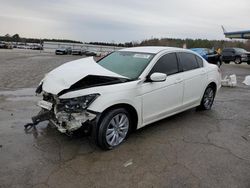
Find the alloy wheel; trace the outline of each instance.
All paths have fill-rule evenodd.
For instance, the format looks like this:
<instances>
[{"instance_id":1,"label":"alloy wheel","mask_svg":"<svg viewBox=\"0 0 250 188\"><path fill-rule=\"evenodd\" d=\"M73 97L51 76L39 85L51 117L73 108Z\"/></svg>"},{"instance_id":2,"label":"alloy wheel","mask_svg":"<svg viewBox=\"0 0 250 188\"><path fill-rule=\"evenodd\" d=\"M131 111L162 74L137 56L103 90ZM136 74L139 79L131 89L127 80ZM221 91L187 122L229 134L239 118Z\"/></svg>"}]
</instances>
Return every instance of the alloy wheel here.
<instances>
[{"instance_id":1,"label":"alloy wheel","mask_svg":"<svg viewBox=\"0 0 250 188\"><path fill-rule=\"evenodd\" d=\"M203 104L206 109L210 109L213 103L214 97L214 90L210 87L206 89L203 100Z\"/></svg>"},{"instance_id":2,"label":"alloy wheel","mask_svg":"<svg viewBox=\"0 0 250 188\"><path fill-rule=\"evenodd\" d=\"M106 140L109 145L113 147L119 145L126 137L128 132L129 126L129 120L126 114L124 113L120 113L116 115L110 120L110 121L107 128L106 133Z\"/></svg>"}]
</instances>

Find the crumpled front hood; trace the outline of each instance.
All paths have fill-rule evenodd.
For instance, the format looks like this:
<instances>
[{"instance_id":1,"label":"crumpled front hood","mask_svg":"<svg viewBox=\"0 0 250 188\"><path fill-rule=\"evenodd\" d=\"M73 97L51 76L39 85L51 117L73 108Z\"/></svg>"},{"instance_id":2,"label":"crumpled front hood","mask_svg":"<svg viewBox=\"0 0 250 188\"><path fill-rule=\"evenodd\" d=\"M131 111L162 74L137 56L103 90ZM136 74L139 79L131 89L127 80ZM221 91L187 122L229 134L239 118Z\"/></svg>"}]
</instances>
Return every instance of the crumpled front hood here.
<instances>
[{"instance_id":1,"label":"crumpled front hood","mask_svg":"<svg viewBox=\"0 0 250 188\"><path fill-rule=\"evenodd\" d=\"M80 80L89 75L104 76L110 77L127 78L123 76L110 71L104 68L98 64L94 61L93 57L88 57L90 58L85 58L69 62L62 65L48 73L43 80L43 85L42 87L44 91L53 94L57 94L63 90L70 88L73 84Z\"/></svg>"}]
</instances>

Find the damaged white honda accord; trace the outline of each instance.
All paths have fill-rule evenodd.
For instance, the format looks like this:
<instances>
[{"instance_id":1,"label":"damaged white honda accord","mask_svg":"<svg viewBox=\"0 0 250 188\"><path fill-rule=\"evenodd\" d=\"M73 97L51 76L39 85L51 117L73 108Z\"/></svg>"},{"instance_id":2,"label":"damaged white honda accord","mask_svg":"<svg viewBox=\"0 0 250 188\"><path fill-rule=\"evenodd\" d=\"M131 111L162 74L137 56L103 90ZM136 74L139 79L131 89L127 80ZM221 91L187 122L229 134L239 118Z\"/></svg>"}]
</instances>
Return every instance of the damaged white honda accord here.
<instances>
[{"instance_id":1,"label":"damaged white honda accord","mask_svg":"<svg viewBox=\"0 0 250 188\"><path fill-rule=\"evenodd\" d=\"M41 82L36 91L38 94L42 93L43 99L37 103L42 109L37 116L32 117L33 125L35 125L42 121L48 120L54 124L61 133L70 133L81 128L88 130L91 134L99 146L104 149L112 149L122 143L128 136L131 131L172 115L186 110L195 107L205 110L211 109L215 95L221 86L221 76L220 69L215 65L210 64L197 54L191 51L183 49L166 47L137 47L119 50L95 62L93 57L76 60L62 65L48 73Z\"/></svg>"}]
</instances>

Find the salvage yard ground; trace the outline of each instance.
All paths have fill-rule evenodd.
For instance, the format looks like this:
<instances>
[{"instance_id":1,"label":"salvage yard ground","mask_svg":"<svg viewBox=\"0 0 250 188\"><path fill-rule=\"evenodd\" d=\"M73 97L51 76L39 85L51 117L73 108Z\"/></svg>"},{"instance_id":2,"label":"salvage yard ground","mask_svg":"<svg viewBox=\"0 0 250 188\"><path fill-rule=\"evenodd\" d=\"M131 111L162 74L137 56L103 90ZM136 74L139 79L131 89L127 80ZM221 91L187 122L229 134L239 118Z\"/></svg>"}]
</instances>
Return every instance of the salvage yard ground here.
<instances>
[{"instance_id":1,"label":"salvage yard ground","mask_svg":"<svg viewBox=\"0 0 250 188\"><path fill-rule=\"evenodd\" d=\"M60 133L45 122L38 125L36 129L24 132L23 124L30 122L30 117L38 112L39 108L34 105L39 99L34 93L34 89L46 73L56 67L66 62L83 57L79 56L57 56L51 53L39 53L39 51L7 50L0 50L0 188L21 187L25 188L34 187L119 187L214 187L226 188L231 187L250 188L250 87L242 84L245 76L250 75L250 66L245 64L240 65L230 64L221 66L223 75L236 73L238 81L237 88L222 88L216 97L214 106L211 111L197 111L193 109L155 123L133 133L127 141L119 147L111 151L102 151L90 142L88 138L79 136L69 137Z\"/></svg>"}]
</instances>

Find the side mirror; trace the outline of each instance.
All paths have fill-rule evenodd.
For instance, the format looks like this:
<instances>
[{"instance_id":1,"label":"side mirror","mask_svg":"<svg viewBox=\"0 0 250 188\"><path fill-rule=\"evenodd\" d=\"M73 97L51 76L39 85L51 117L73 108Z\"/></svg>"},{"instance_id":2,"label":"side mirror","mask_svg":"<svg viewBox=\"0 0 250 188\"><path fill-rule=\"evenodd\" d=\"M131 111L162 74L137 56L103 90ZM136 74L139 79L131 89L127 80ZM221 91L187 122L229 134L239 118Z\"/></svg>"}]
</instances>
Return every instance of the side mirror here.
<instances>
[{"instance_id":1,"label":"side mirror","mask_svg":"<svg viewBox=\"0 0 250 188\"><path fill-rule=\"evenodd\" d=\"M167 75L163 73L156 72L152 74L151 74L149 78L150 81L153 82L162 82L166 80L167 76Z\"/></svg>"}]
</instances>

